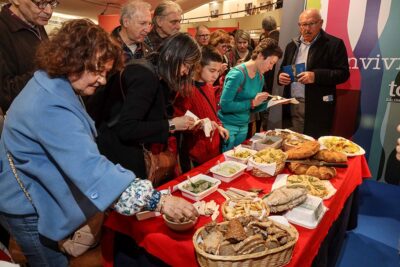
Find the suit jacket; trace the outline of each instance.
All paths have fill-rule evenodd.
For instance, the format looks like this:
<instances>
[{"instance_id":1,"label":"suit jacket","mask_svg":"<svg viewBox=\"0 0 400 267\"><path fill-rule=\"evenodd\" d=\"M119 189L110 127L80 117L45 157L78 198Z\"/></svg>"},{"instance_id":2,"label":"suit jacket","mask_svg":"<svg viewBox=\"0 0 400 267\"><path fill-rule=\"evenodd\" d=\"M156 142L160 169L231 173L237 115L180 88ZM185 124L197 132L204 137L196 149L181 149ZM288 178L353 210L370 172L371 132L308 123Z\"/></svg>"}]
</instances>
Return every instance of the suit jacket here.
<instances>
[{"instance_id":1,"label":"suit jacket","mask_svg":"<svg viewBox=\"0 0 400 267\"><path fill-rule=\"evenodd\" d=\"M104 117L104 122L100 125L99 132L98 143L100 151L115 163L119 163L124 167L133 171L137 177L146 178L145 164L143 153L143 145L149 147L151 144L158 143L166 144L169 136L169 125L166 111L168 102L168 88L153 70L139 61L126 66L121 77L122 84L125 96L121 98L121 89L119 81L119 74L117 74L118 78L114 78L107 87L106 92L106 102L104 106L104 111L108 114Z\"/></svg>"},{"instance_id":2,"label":"suit jacket","mask_svg":"<svg viewBox=\"0 0 400 267\"><path fill-rule=\"evenodd\" d=\"M37 71L24 89L15 99L8 112L0 143L0 212L18 215L38 214L38 232L53 240L61 240L70 234L98 210L104 211L113 203L135 178L132 173L118 165L113 164L100 154L95 141L96 131L94 123L85 110L67 79L61 78L50 79L44 71ZM24 194L17 182L10 168L6 154L7 150L12 155L20 178L31 196L35 209Z\"/></svg>"},{"instance_id":3,"label":"suit jacket","mask_svg":"<svg viewBox=\"0 0 400 267\"><path fill-rule=\"evenodd\" d=\"M34 64L34 58L37 46L39 45L41 41L47 39L47 35L43 26L32 28L12 13L9 9L10 5L4 5L0 13L0 106L5 113L14 99L30 79L31 79L36 68Z\"/></svg>"},{"instance_id":4,"label":"suit jacket","mask_svg":"<svg viewBox=\"0 0 400 267\"><path fill-rule=\"evenodd\" d=\"M326 33L322 29L319 37L310 47L307 60L307 71L313 71L315 74L315 83L305 85L305 106L304 133L316 137L331 134L336 102L336 85L345 82L350 76L346 48L342 40ZM286 47L283 60L281 66L294 64L299 44L297 40L293 40ZM283 127L291 127L289 105L285 105L283 113ZM290 84L284 87L284 97L290 97ZM282 67L278 75L282 72Z\"/></svg>"}]
</instances>

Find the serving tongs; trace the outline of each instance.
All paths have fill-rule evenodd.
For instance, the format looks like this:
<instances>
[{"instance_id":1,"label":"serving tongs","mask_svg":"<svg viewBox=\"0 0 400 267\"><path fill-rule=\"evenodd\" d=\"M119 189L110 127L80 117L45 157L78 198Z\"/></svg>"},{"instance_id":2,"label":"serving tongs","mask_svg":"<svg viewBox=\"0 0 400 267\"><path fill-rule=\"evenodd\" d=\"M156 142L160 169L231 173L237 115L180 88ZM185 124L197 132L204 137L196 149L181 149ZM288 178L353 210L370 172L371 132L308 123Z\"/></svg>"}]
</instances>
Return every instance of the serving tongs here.
<instances>
[{"instance_id":1,"label":"serving tongs","mask_svg":"<svg viewBox=\"0 0 400 267\"><path fill-rule=\"evenodd\" d=\"M349 164L345 163L334 163L322 161L314 160L285 160L285 162L290 163L297 163L306 165L321 166L333 167L342 168L347 168Z\"/></svg>"}]
</instances>

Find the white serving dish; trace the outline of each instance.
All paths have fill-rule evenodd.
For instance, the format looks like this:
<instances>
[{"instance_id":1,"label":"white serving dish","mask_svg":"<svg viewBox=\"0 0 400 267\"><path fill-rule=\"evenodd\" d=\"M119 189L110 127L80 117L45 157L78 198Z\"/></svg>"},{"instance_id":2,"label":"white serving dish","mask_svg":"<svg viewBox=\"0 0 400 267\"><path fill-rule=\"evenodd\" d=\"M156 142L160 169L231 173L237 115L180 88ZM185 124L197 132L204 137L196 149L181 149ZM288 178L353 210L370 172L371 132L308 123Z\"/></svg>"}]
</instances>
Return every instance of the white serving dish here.
<instances>
[{"instance_id":1,"label":"white serving dish","mask_svg":"<svg viewBox=\"0 0 400 267\"><path fill-rule=\"evenodd\" d=\"M318 225L327 210L327 208L323 205L323 201L321 198L310 195L307 195L307 199L300 205L286 212L284 216L290 223L296 224L309 229L315 229Z\"/></svg>"},{"instance_id":2,"label":"white serving dish","mask_svg":"<svg viewBox=\"0 0 400 267\"><path fill-rule=\"evenodd\" d=\"M267 148L274 148L278 149L281 147L282 143L282 138L278 136L265 136L264 138L253 142L253 148L258 151ZM271 142L271 141L273 142L269 144L266 142Z\"/></svg>"},{"instance_id":3,"label":"white serving dish","mask_svg":"<svg viewBox=\"0 0 400 267\"><path fill-rule=\"evenodd\" d=\"M247 165L238 162L232 161L225 161L215 166L213 166L210 170L210 172L213 173L213 177L222 181L226 183L228 183L240 176L242 175L247 167ZM230 174L224 173L220 171L220 168L222 168L225 166L235 166L239 169L234 173Z\"/></svg>"},{"instance_id":4,"label":"white serving dish","mask_svg":"<svg viewBox=\"0 0 400 267\"><path fill-rule=\"evenodd\" d=\"M199 193L194 193L187 190L183 187L185 185L191 181L187 180L186 180L178 184L178 188L182 193L182 195L186 197L195 201L198 201L206 197L216 191L221 183L221 181L207 175L201 174L196 175L190 178L192 182L195 182L202 179L210 182L214 183L214 185L207 189Z\"/></svg>"},{"instance_id":5,"label":"white serving dish","mask_svg":"<svg viewBox=\"0 0 400 267\"><path fill-rule=\"evenodd\" d=\"M247 164L248 159L254 154L258 152L257 151L243 147L239 145L236 148L225 152L224 155L225 159L231 161L235 161L243 164ZM236 150L236 152L245 151L249 151L251 155L250 155L246 158L241 158L233 156Z\"/></svg>"},{"instance_id":6,"label":"white serving dish","mask_svg":"<svg viewBox=\"0 0 400 267\"><path fill-rule=\"evenodd\" d=\"M351 153L342 152L340 153L344 153L346 156L351 157L362 155L366 154L365 153L365 150L360 146L352 141L347 139L343 137L337 136L323 136L318 139L318 141L321 145L321 149L327 148L325 145L325 141L327 141L334 138L334 139L341 140L349 142L358 147L359 150L357 152Z\"/></svg>"}]
</instances>

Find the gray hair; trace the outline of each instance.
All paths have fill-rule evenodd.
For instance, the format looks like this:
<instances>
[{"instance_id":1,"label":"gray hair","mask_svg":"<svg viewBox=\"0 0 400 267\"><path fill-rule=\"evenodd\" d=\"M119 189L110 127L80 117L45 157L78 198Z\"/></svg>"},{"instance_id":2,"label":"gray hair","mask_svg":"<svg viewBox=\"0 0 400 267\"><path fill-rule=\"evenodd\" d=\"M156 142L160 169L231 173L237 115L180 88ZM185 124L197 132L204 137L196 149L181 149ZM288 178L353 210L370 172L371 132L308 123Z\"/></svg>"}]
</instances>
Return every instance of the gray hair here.
<instances>
[{"instance_id":1,"label":"gray hair","mask_svg":"<svg viewBox=\"0 0 400 267\"><path fill-rule=\"evenodd\" d=\"M126 4L122 6L120 14L120 24L123 25L123 21L125 18L130 19L132 19L137 12L143 9L146 9L151 10L151 6L149 3L139 0L135 0L131 1L128 1Z\"/></svg>"},{"instance_id":2,"label":"gray hair","mask_svg":"<svg viewBox=\"0 0 400 267\"><path fill-rule=\"evenodd\" d=\"M243 39L247 41L250 46L251 42L250 44L251 40L251 38L249 33L243 30L240 30L240 29L236 31L235 36L235 40L237 43L239 39Z\"/></svg>"},{"instance_id":3,"label":"gray hair","mask_svg":"<svg viewBox=\"0 0 400 267\"><path fill-rule=\"evenodd\" d=\"M209 28L205 25L198 25L196 28L196 36L201 29L205 29L209 30Z\"/></svg>"},{"instance_id":4,"label":"gray hair","mask_svg":"<svg viewBox=\"0 0 400 267\"><path fill-rule=\"evenodd\" d=\"M157 6L154 11L153 20L153 25L157 26L156 21L157 18L159 17L168 15L169 14L165 11L169 10L177 12L182 13L182 9L181 9L180 5L175 2L168 0L166 1L164 1Z\"/></svg>"},{"instance_id":5,"label":"gray hair","mask_svg":"<svg viewBox=\"0 0 400 267\"><path fill-rule=\"evenodd\" d=\"M269 32L275 30L277 28L277 24L275 18L271 16L266 16L262 21L262 27L264 30Z\"/></svg>"}]
</instances>

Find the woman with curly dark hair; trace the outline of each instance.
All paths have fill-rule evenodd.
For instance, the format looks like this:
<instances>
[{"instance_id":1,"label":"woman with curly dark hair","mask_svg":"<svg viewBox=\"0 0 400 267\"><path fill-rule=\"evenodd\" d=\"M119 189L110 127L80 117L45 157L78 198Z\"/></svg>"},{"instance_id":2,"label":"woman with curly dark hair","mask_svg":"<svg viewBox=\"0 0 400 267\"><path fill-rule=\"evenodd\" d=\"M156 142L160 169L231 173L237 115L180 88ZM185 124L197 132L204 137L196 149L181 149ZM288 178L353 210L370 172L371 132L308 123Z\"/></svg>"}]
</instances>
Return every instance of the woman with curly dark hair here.
<instances>
[{"instance_id":1,"label":"woman with curly dark hair","mask_svg":"<svg viewBox=\"0 0 400 267\"><path fill-rule=\"evenodd\" d=\"M69 235L98 211L103 211L111 206L118 212L125 215L131 215L142 210L157 210L177 220L187 217L194 217L198 214L191 204L180 198L163 195L154 189L149 181L138 179L132 172L112 163L99 153L95 142L96 132L94 123L85 110L81 96L92 95L99 86L105 84L108 74L121 66L122 52L105 31L90 21L82 19L66 22L56 34L38 48L37 57L38 70L12 104L7 114L0 144L0 222L10 233L21 247L31 266L68 266L68 259L58 248L58 242Z\"/></svg>"}]
</instances>

